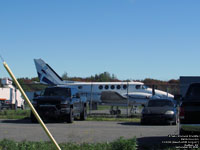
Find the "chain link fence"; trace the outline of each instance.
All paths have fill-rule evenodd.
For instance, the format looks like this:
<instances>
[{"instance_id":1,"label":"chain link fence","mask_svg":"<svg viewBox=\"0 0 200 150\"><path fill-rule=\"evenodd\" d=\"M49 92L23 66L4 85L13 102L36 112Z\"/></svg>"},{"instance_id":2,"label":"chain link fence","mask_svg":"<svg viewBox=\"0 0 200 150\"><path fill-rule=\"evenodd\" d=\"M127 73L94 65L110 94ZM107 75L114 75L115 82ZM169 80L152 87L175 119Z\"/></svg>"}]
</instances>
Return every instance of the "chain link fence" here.
<instances>
[{"instance_id":1,"label":"chain link fence","mask_svg":"<svg viewBox=\"0 0 200 150\"><path fill-rule=\"evenodd\" d=\"M97 93L95 90L93 85L91 83L91 89L87 92L82 92L81 94L87 97L88 103L88 107L87 107L89 116L90 115L103 116L129 116L136 115L141 113L143 107L140 105L135 105L134 98L125 98L121 101L122 103L115 102L113 98L113 104L100 103L102 102L98 101L98 102L95 100L99 99L100 101L102 94L103 93ZM165 91L163 92L169 93L173 95L179 95L180 93L180 89L179 84L150 84L146 83L147 86L152 89L152 94L155 87L155 91L158 90ZM37 87L35 91L32 91L26 90L26 93L30 99L31 100L35 97L40 95L42 92L47 86L42 85L38 84L31 84L29 85L25 85L28 86L30 90L32 86L33 87ZM124 95L129 95L129 93L134 92L129 89L128 81L127 83L127 90ZM119 100L119 97L117 97L116 100ZM39 86L39 87L36 86L40 85Z\"/></svg>"}]
</instances>

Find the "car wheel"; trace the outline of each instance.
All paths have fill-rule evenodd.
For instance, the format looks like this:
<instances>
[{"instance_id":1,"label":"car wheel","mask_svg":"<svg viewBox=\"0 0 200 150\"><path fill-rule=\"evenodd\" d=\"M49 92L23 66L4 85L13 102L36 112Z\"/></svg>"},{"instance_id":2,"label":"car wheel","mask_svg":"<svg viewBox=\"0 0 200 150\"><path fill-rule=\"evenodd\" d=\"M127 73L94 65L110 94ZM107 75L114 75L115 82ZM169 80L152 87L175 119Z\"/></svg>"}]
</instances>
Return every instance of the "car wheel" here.
<instances>
[{"instance_id":1,"label":"car wheel","mask_svg":"<svg viewBox=\"0 0 200 150\"><path fill-rule=\"evenodd\" d=\"M178 116L175 116L173 120L172 126L173 125L177 125L178 123Z\"/></svg>"},{"instance_id":2,"label":"car wheel","mask_svg":"<svg viewBox=\"0 0 200 150\"><path fill-rule=\"evenodd\" d=\"M31 110L31 122L34 123L38 123L37 119L36 118L32 112Z\"/></svg>"},{"instance_id":3,"label":"car wheel","mask_svg":"<svg viewBox=\"0 0 200 150\"><path fill-rule=\"evenodd\" d=\"M141 119L140 125L141 124L142 125L146 125L145 121Z\"/></svg>"},{"instance_id":4,"label":"car wheel","mask_svg":"<svg viewBox=\"0 0 200 150\"><path fill-rule=\"evenodd\" d=\"M18 108L18 102L16 100L15 106L15 110L19 109Z\"/></svg>"},{"instance_id":5,"label":"car wheel","mask_svg":"<svg viewBox=\"0 0 200 150\"><path fill-rule=\"evenodd\" d=\"M67 116L67 123L73 123L74 119L73 110L73 108L70 108L70 111L68 115Z\"/></svg>"},{"instance_id":6,"label":"car wheel","mask_svg":"<svg viewBox=\"0 0 200 150\"><path fill-rule=\"evenodd\" d=\"M24 105L21 105L21 109L24 110Z\"/></svg>"},{"instance_id":7,"label":"car wheel","mask_svg":"<svg viewBox=\"0 0 200 150\"><path fill-rule=\"evenodd\" d=\"M114 115L114 110L110 110L110 114L113 115Z\"/></svg>"},{"instance_id":8,"label":"car wheel","mask_svg":"<svg viewBox=\"0 0 200 150\"><path fill-rule=\"evenodd\" d=\"M117 114L120 115L121 114L121 110L117 110Z\"/></svg>"},{"instance_id":9,"label":"car wheel","mask_svg":"<svg viewBox=\"0 0 200 150\"><path fill-rule=\"evenodd\" d=\"M87 107L84 107L83 110L80 115L80 120L86 120L87 118Z\"/></svg>"},{"instance_id":10,"label":"car wheel","mask_svg":"<svg viewBox=\"0 0 200 150\"><path fill-rule=\"evenodd\" d=\"M176 120L171 124L176 125L177 125L178 121L178 119L174 119Z\"/></svg>"}]
</instances>

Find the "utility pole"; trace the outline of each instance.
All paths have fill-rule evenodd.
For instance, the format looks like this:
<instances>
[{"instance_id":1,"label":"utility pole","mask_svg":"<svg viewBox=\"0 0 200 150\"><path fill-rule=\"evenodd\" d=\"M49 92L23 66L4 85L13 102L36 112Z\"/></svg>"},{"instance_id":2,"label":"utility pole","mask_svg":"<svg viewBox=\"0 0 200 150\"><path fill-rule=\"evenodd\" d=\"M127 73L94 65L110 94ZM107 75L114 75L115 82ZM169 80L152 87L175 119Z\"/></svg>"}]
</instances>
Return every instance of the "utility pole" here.
<instances>
[{"instance_id":1,"label":"utility pole","mask_svg":"<svg viewBox=\"0 0 200 150\"><path fill-rule=\"evenodd\" d=\"M89 114L91 114L92 104L92 98L93 86L92 82L91 81L91 85L90 98L90 105Z\"/></svg>"}]
</instances>

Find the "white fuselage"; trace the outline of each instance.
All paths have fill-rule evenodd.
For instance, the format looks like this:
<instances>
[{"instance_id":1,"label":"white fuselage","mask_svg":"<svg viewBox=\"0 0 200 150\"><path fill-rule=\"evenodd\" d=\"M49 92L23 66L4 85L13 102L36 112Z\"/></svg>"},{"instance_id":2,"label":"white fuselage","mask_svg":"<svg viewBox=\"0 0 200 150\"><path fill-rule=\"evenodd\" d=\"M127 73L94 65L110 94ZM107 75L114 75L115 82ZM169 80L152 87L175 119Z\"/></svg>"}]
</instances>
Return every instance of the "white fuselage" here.
<instances>
[{"instance_id":1,"label":"white fuselage","mask_svg":"<svg viewBox=\"0 0 200 150\"><path fill-rule=\"evenodd\" d=\"M151 98L153 96L152 93L152 89L144 85L144 83L140 82L76 82L72 83L66 83L66 85L71 86L77 88L80 93L86 96L88 101L101 102L101 93L107 91L115 92L121 95L122 97L127 98L127 95L130 100L135 100L137 104L138 103L144 104L144 100L146 104L147 99ZM173 95L170 94L166 92L158 90L155 90L155 96L162 98L167 97L173 98Z\"/></svg>"},{"instance_id":2,"label":"white fuselage","mask_svg":"<svg viewBox=\"0 0 200 150\"><path fill-rule=\"evenodd\" d=\"M35 64L40 82L46 84L70 86L76 88L82 94L86 96L88 101L102 102L101 101L102 92L103 94L107 92L106 98L111 99L114 104L115 102L115 98L119 100L123 99L127 99L134 102L135 103L143 104L147 102L149 98L153 97L152 93L154 93L154 96L161 98L168 97L173 98L173 95L170 94L166 92L158 90L155 90L155 92L152 92L152 89L147 87L141 82L81 82L63 81L57 73L47 64L41 59L35 59Z\"/></svg>"}]
</instances>

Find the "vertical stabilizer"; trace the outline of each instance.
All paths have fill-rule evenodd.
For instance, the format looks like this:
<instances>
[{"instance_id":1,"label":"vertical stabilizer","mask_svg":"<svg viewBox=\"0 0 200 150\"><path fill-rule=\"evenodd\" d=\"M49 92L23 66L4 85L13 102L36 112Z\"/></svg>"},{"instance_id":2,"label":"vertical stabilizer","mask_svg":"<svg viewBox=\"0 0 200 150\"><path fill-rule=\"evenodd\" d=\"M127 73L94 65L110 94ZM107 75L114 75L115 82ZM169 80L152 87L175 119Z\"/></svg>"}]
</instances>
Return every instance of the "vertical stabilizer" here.
<instances>
[{"instance_id":1,"label":"vertical stabilizer","mask_svg":"<svg viewBox=\"0 0 200 150\"><path fill-rule=\"evenodd\" d=\"M63 81L61 77L47 64L41 59L34 59L35 64L38 75L38 77L40 81L40 83L44 84L55 85L63 84Z\"/></svg>"}]
</instances>

